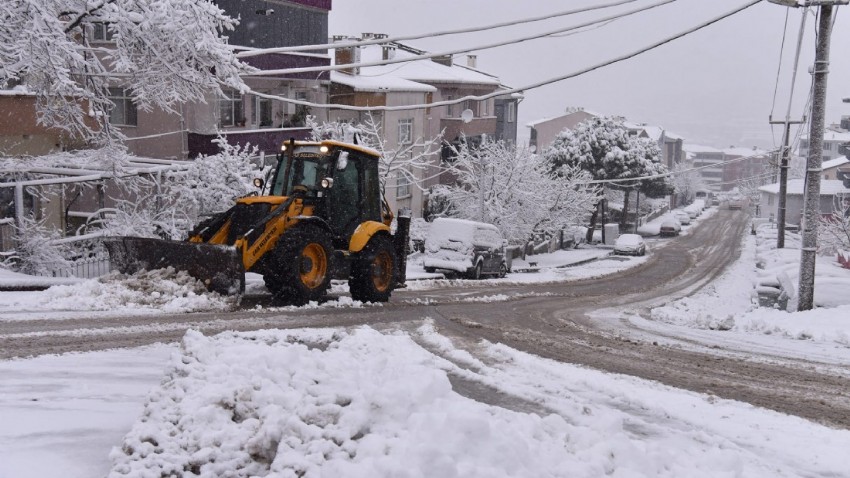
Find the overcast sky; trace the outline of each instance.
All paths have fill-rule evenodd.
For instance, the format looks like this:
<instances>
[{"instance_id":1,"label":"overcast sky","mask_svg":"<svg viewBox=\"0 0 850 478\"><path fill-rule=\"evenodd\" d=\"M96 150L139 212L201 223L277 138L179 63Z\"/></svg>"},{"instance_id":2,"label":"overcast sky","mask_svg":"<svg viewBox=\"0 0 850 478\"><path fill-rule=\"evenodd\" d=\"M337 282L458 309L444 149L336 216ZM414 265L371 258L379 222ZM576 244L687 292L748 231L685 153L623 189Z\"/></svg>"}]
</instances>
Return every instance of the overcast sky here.
<instances>
[{"instance_id":1,"label":"overcast sky","mask_svg":"<svg viewBox=\"0 0 850 478\"><path fill-rule=\"evenodd\" d=\"M568 80L526 92L519 111L520 137L528 137L526 122L562 114L567 107L580 106L601 114L626 116L630 121L656 124L685 137L687 142L724 147L732 145L770 147L781 142L781 126L772 132L767 120L773 108L775 117L784 118L787 106L792 64L802 9L791 9L776 105L772 107L786 8L764 1L728 19L632 59ZM658 41L744 4L745 0L679 0L671 4L628 17L579 34L543 39L477 52L479 69L498 76L508 86L517 87L577 71ZM489 24L604 3L611 0L575 0L570 2L498 0L335 0L330 16L330 35L358 35L363 32L385 33L394 36ZM411 41L410 45L433 52L485 44L530 33L551 30L652 3L656 0L641 0L621 7L473 34ZM827 123L838 122L841 115L850 115L850 104L842 104L841 99L850 96L850 7L839 7L832 40ZM811 80L807 70L814 58L814 18L812 14L806 28L792 117L800 117Z\"/></svg>"}]
</instances>

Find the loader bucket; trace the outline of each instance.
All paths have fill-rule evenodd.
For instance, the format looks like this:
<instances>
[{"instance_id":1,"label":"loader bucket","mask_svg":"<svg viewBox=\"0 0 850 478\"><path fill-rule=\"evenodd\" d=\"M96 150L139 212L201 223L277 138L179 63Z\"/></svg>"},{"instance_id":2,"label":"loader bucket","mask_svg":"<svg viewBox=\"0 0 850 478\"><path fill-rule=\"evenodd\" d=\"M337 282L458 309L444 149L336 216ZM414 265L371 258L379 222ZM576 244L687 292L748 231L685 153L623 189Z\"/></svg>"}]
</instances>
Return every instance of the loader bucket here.
<instances>
[{"instance_id":1,"label":"loader bucket","mask_svg":"<svg viewBox=\"0 0 850 478\"><path fill-rule=\"evenodd\" d=\"M205 284L208 290L224 295L242 294L245 288L245 274L241 256L238 250L231 246L205 244L136 237L113 237L102 240L109 253L112 266L120 272L130 274L143 270L163 269L170 266L177 270L182 270Z\"/></svg>"}]
</instances>

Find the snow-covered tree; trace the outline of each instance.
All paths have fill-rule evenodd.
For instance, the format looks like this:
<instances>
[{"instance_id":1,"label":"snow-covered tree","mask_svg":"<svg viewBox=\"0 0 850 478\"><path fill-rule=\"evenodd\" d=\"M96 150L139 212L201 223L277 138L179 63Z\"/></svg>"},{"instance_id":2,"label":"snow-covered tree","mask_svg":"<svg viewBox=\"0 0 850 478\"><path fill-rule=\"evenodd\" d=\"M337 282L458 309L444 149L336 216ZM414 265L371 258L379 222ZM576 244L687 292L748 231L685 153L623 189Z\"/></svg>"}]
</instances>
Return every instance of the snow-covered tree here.
<instances>
[{"instance_id":1,"label":"snow-covered tree","mask_svg":"<svg viewBox=\"0 0 850 478\"><path fill-rule=\"evenodd\" d=\"M592 210L598 199L599 189L586 184L590 179L590 174L575 167L566 166L560 169L558 176L551 174L544 159L524 148L519 149L504 142L485 139L478 147L471 147L463 140L458 147L453 147L456 159L449 164L449 172L458 179L454 186L445 186L435 194L446 199L456 217L495 224L507 239L514 242L522 242L528 240L533 232L554 231L579 222Z\"/></svg>"},{"instance_id":2,"label":"snow-covered tree","mask_svg":"<svg viewBox=\"0 0 850 478\"><path fill-rule=\"evenodd\" d=\"M423 183L429 174L435 174L438 166L434 159L436 154L440 151L442 139L441 134L431 138L411 138L410 142L399 145L390 143L384 134L380 118L368 113L364 121L356 124L344 121L338 121L318 123L312 115L307 117L307 127L311 128L311 136L314 141L329 139L347 142L355 142L378 151L381 155L379 166L379 174L382 186L385 188L388 179L403 175L415 186L423 189Z\"/></svg>"},{"instance_id":3,"label":"snow-covered tree","mask_svg":"<svg viewBox=\"0 0 850 478\"><path fill-rule=\"evenodd\" d=\"M689 163L676 163L673 168L673 173L671 181L676 193L683 203L689 203L694 199L697 191L707 189L708 185L702 176L699 171L690 170L694 167Z\"/></svg>"},{"instance_id":4,"label":"snow-covered tree","mask_svg":"<svg viewBox=\"0 0 850 478\"><path fill-rule=\"evenodd\" d=\"M60 238L59 232L44 225L43 221L39 221L31 217L25 217L20 223L15 225L14 241L16 245L14 254L5 258L4 265L24 274L37 275L46 275L55 270L69 266L70 262L66 259L67 251L67 246L59 244L55 241Z\"/></svg>"},{"instance_id":5,"label":"snow-covered tree","mask_svg":"<svg viewBox=\"0 0 850 478\"><path fill-rule=\"evenodd\" d=\"M819 251L828 254L834 254L839 251L850 252L850 197L844 196L837 196L834 201L834 208L832 213L822 217L819 227L819 234L820 244Z\"/></svg>"},{"instance_id":6,"label":"snow-covered tree","mask_svg":"<svg viewBox=\"0 0 850 478\"><path fill-rule=\"evenodd\" d=\"M234 205L235 199L257 191L252 179L265 177L263 166L254 163L251 158L256 156L257 147L230 145L222 138L217 139L221 152L215 155L199 157L188 164L186 168L172 171L164 175L161 181L154 177L146 178L143 185L136 185L134 193L123 195L132 199L117 200L117 207L110 210L102 225L112 235L128 235L146 237L164 237L174 239L183 239L189 230L207 215L227 210Z\"/></svg>"},{"instance_id":7,"label":"snow-covered tree","mask_svg":"<svg viewBox=\"0 0 850 478\"><path fill-rule=\"evenodd\" d=\"M36 95L40 124L61 128L81 137L104 140L109 130L108 115L113 103L109 99L109 87L127 88L140 109L160 108L171 112L179 103L203 100L209 92L220 93L222 84L241 90L244 86L239 74L248 70L235 57L222 34L234 28L236 22L210 0L17 0L0 2L0 85L12 86L21 84Z\"/></svg>"},{"instance_id":8,"label":"snow-covered tree","mask_svg":"<svg viewBox=\"0 0 850 478\"><path fill-rule=\"evenodd\" d=\"M574 129L564 129L556 138L552 145L544 151L543 155L551 172L558 174L565 168L577 168L590 174L594 180L619 180L614 183L609 183L605 186L618 188L624 191L624 222L628 206L630 193L634 188L650 197L660 197L672 193L672 186L668 177L634 180L639 178L667 173L667 168L661 162L661 152L657 144L648 138L642 138L631 135L621 120L609 117L595 117L578 124ZM595 224L596 214L591 215L591 227Z\"/></svg>"}]
</instances>

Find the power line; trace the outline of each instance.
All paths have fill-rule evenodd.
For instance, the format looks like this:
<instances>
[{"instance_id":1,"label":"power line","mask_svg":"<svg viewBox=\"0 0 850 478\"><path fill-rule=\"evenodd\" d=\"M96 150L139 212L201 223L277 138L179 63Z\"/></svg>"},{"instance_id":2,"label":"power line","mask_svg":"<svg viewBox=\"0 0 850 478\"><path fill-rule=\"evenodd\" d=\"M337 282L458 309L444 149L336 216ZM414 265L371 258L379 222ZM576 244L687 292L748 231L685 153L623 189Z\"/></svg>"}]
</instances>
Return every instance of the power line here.
<instances>
[{"instance_id":1,"label":"power line","mask_svg":"<svg viewBox=\"0 0 850 478\"><path fill-rule=\"evenodd\" d=\"M313 72L336 71L356 68L373 67L424 60L471 52L491 49L503 46L510 45L570 32L594 25L619 19L671 3L678 0L663 0L656 3L621 13L589 21L573 26L560 28L549 31L483 45L462 48L453 50L420 54L402 58L396 58L367 62L293 68L270 70L263 70L251 73L244 76L275 76L283 74L293 74ZM384 39L382 43L389 43Z\"/></svg>"},{"instance_id":2,"label":"power line","mask_svg":"<svg viewBox=\"0 0 850 478\"><path fill-rule=\"evenodd\" d=\"M786 12L783 30L782 40L780 48L779 58L772 102L772 106L770 115L772 118L775 108L776 100L781 71L785 43L787 32L788 20L790 12L790 9L786 9ZM773 136L774 147L776 144L775 133ZM772 133L773 135L773 127L771 127Z\"/></svg>"},{"instance_id":3,"label":"power line","mask_svg":"<svg viewBox=\"0 0 850 478\"><path fill-rule=\"evenodd\" d=\"M481 26L419 34L346 42L271 48L261 49L254 49L236 54L236 57L241 58L256 56L268 53L279 53L300 52L373 45L391 42L397 42L467 33L471 33L528 23L542 21L565 16L613 7L635 2L636 0L621 0L615 2L569 10L538 16Z\"/></svg>"},{"instance_id":4,"label":"power line","mask_svg":"<svg viewBox=\"0 0 850 478\"><path fill-rule=\"evenodd\" d=\"M637 56L695 32L736 14L762 1L760 0L750 0L749 2L726 13L669 37L642 48L615 58L572 73L516 88L509 88L482 95L469 95L457 99L421 104L390 106L369 106L361 107L348 105L316 103L256 92L248 87L247 91L257 96L293 104L307 106L322 109L336 109L352 111L409 111L458 104L468 101L480 101L496 97L520 93L576 77L587 73Z\"/></svg>"}]
</instances>

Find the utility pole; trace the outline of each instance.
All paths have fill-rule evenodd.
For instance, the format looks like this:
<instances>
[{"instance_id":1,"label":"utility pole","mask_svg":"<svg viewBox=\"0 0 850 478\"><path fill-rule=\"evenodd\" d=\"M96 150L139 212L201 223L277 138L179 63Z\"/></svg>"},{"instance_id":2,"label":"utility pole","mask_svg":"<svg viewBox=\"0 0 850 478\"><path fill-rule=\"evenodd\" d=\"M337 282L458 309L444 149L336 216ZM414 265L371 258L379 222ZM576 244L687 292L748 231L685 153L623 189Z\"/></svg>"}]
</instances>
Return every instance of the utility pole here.
<instances>
[{"instance_id":1,"label":"utility pole","mask_svg":"<svg viewBox=\"0 0 850 478\"><path fill-rule=\"evenodd\" d=\"M820 193L824 128L825 124L825 110L830 40L832 28L834 7L832 3L825 3L820 6L819 25L817 36L814 70L812 108L809 142L809 153L807 161L805 190L802 226L802 240L798 298L798 310L809 310L813 308L813 302L818 226L820 207Z\"/></svg>"},{"instance_id":2,"label":"utility pole","mask_svg":"<svg viewBox=\"0 0 850 478\"><path fill-rule=\"evenodd\" d=\"M788 105L784 121L774 121L771 116L769 120L770 124L784 124L783 143L782 155L780 162L780 174L779 181L780 185L777 212L777 248L782 249L785 245L786 206L788 173L790 158L790 124L801 124L806 121L805 117L800 121L791 121L790 118L793 100L794 88L796 81L800 55L808 11L805 9L802 11L795 57L792 73L792 77Z\"/></svg>"},{"instance_id":3,"label":"utility pole","mask_svg":"<svg viewBox=\"0 0 850 478\"><path fill-rule=\"evenodd\" d=\"M813 70L812 107L809 140L809 152L807 160L802 226L802 241L797 310L801 311L813 309L813 303L818 224L820 212L820 192L822 165L823 139L825 124L825 110L830 40L832 28L834 7L838 5L847 5L850 0L806 0L803 4L798 0L769 0L770 2L793 7L808 6L819 6L819 27L817 33L815 62Z\"/></svg>"},{"instance_id":4,"label":"utility pole","mask_svg":"<svg viewBox=\"0 0 850 478\"><path fill-rule=\"evenodd\" d=\"M802 124L806 122L805 118L800 121L791 121L788 114L785 120L781 121L775 121L770 117L770 124L784 124L783 145L781 153L779 177L779 190L777 212L777 249L785 248L786 203L787 193L788 172L790 159L790 126L793 124Z\"/></svg>"}]
</instances>

